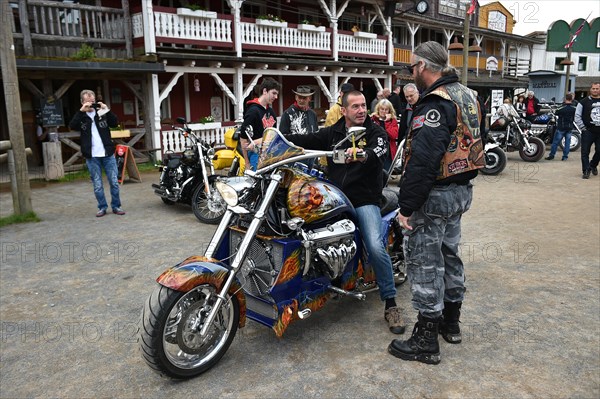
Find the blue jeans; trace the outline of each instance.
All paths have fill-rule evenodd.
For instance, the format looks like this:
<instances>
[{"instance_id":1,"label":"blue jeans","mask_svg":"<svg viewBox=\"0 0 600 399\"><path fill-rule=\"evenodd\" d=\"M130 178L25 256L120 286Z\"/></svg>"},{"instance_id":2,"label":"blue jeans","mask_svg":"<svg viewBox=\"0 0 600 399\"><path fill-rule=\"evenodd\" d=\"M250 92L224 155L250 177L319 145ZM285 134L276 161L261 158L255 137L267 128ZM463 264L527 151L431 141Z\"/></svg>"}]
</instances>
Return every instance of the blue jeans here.
<instances>
[{"instance_id":1,"label":"blue jeans","mask_svg":"<svg viewBox=\"0 0 600 399\"><path fill-rule=\"evenodd\" d=\"M375 205L366 205L356 208L357 218L363 241L369 256L368 261L371 266L374 270L379 290L381 300L395 298L396 294L396 290L393 277L392 264L388 253L387 253L381 231L382 220L379 207Z\"/></svg>"},{"instance_id":2,"label":"blue jeans","mask_svg":"<svg viewBox=\"0 0 600 399\"><path fill-rule=\"evenodd\" d=\"M104 169L110 186L111 200L111 207L114 208L121 207L121 203L119 193L118 172L116 160L114 155L104 157L94 157L85 160L90 174L95 196L98 203L98 209L107 209L108 206L105 197L102 179L102 168Z\"/></svg>"},{"instance_id":3,"label":"blue jeans","mask_svg":"<svg viewBox=\"0 0 600 399\"><path fill-rule=\"evenodd\" d=\"M597 167L600 161L600 133L592 133L585 129L582 133L581 155L582 167L582 171L584 172L588 169L592 168ZM590 163L589 157L591 150L592 144L595 144L595 153Z\"/></svg>"},{"instance_id":4,"label":"blue jeans","mask_svg":"<svg viewBox=\"0 0 600 399\"><path fill-rule=\"evenodd\" d=\"M571 134L571 130L556 130L554 138L552 143L550 152L549 156L555 157L554 156L556 153L558 147L563 137L565 137L565 144L563 150L563 159L568 157L570 149Z\"/></svg>"}]
</instances>

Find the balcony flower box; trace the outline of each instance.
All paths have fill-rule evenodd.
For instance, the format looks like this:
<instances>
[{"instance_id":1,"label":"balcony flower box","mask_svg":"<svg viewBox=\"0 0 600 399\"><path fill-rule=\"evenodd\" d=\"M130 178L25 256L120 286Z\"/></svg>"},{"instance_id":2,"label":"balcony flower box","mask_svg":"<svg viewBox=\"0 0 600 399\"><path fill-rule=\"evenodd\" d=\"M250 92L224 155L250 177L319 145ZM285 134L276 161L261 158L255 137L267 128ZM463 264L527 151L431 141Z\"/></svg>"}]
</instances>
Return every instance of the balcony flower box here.
<instances>
[{"instance_id":1,"label":"balcony flower box","mask_svg":"<svg viewBox=\"0 0 600 399\"><path fill-rule=\"evenodd\" d=\"M355 37L370 39L374 39L377 38L377 34L368 32L357 31L353 33Z\"/></svg>"},{"instance_id":2,"label":"balcony flower box","mask_svg":"<svg viewBox=\"0 0 600 399\"><path fill-rule=\"evenodd\" d=\"M217 129L221 127L221 122L211 122L209 123L192 123L187 125L191 128L191 129L195 131L198 130L206 130Z\"/></svg>"},{"instance_id":3,"label":"balcony flower box","mask_svg":"<svg viewBox=\"0 0 600 399\"><path fill-rule=\"evenodd\" d=\"M317 26L310 24L299 24L298 26L298 30L309 31L319 32L323 32L325 31L325 27L323 26Z\"/></svg>"},{"instance_id":4,"label":"balcony flower box","mask_svg":"<svg viewBox=\"0 0 600 399\"><path fill-rule=\"evenodd\" d=\"M256 24L266 26L280 28L286 28L288 24L287 22L283 21L274 21L266 19L256 19Z\"/></svg>"},{"instance_id":5,"label":"balcony flower box","mask_svg":"<svg viewBox=\"0 0 600 399\"><path fill-rule=\"evenodd\" d=\"M218 14L214 11L196 10L192 10L188 8L177 8L177 15L193 17L199 18L210 19L216 19Z\"/></svg>"}]
</instances>

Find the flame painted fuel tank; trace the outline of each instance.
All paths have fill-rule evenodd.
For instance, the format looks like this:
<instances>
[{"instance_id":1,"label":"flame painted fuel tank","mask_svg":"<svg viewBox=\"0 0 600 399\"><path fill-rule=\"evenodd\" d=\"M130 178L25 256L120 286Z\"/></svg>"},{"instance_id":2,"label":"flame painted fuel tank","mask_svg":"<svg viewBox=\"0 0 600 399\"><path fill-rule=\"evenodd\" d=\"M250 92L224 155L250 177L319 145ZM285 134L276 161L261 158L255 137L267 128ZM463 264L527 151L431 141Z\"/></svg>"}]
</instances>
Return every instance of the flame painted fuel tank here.
<instances>
[{"instance_id":1,"label":"flame painted fuel tank","mask_svg":"<svg viewBox=\"0 0 600 399\"><path fill-rule=\"evenodd\" d=\"M331 183L317 179L309 175L295 170L288 189L287 200L288 209L292 217L300 217L307 223L311 223L320 220L334 217L344 212L355 213L354 209L350 201L341 190Z\"/></svg>"}]
</instances>

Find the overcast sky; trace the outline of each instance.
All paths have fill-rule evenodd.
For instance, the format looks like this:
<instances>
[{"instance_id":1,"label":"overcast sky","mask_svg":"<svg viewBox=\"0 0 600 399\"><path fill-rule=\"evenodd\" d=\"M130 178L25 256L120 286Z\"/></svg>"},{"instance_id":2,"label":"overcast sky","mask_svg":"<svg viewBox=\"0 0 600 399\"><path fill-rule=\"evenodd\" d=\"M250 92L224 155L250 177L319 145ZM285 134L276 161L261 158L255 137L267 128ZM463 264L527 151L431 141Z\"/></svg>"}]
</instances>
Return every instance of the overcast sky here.
<instances>
[{"instance_id":1,"label":"overcast sky","mask_svg":"<svg viewBox=\"0 0 600 399\"><path fill-rule=\"evenodd\" d=\"M525 35L534 31L546 31L552 22L561 19L569 23L578 18L586 18L591 13L588 22L600 16L600 0L499 0L513 15L517 21L513 32L514 34ZM496 0L479 0L479 6L494 2Z\"/></svg>"}]
</instances>

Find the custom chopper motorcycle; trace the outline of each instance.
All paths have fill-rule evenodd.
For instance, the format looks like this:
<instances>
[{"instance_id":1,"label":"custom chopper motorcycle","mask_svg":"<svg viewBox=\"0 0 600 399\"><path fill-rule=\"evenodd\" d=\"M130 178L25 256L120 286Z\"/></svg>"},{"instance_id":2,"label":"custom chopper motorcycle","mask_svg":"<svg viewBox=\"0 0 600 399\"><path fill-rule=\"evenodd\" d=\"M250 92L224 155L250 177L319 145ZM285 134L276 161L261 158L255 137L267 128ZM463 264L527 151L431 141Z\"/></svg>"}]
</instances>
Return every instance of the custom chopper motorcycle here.
<instances>
[{"instance_id":1,"label":"custom chopper motorcycle","mask_svg":"<svg viewBox=\"0 0 600 399\"><path fill-rule=\"evenodd\" d=\"M332 157L335 163L345 163L345 150L339 146L347 140L358 141L365 128L350 128L348 137L337 144L332 151L308 151L289 143L275 128L265 129L258 168L240 177L219 177L216 186L228 207L204 255L190 257L166 271L157 279L158 285L145 304L140 331L140 345L143 357L151 368L174 378L189 378L200 374L214 366L227 351L238 329L248 318L272 329L280 337L292 321L305 319L324 306L332 295L348 296L361 300L365 298L365 291L376 287L374 271L365 261L366 257L353 206L341 190L326 180L305 173L291 164L318 156ZM396 222L398 195L389 189L382 207L382 234L393 264L396 284L406 279L400 225Z\"/></svg>"},{"instance_id":2,"label":"custom chopper motorcycle","mask_svg":"<svg viewBox=\"0 0 600 399\"><path fill-rule=\"evenodd\" d=\"M512 104L502 104L506 111L505 114L496 120L490 127L488 134L488 141L493 144L497 144L505 152L518 151L521 158L527 162L537 162L544 156L545 150L545 144L541 139L532 136L529 131L531 123L525 119L520 117ZM486 152L486 165L488 156Z\"/></svg>"},{"instance_id":3,"label":"custom chopper motorcycle","mask_svg":"<svg viewBox=\"0 0 600 399\"><path fill-rule=\"evenodd\" d=\"M171 205L177 202L191 204L194 215L202 222L210 224L217 224L226 210L226 205L215 187L216 177L214 171L212 160L214 149L209 145L200 139L198 135L189 128L185 119L180 117L176 119L183 127L174 126L185 139L186 147L182 154L166 154L165 164L161 168L161 172L159 184L153 184L154 191L166 205Z\"/></svg>"}]
</instances>

